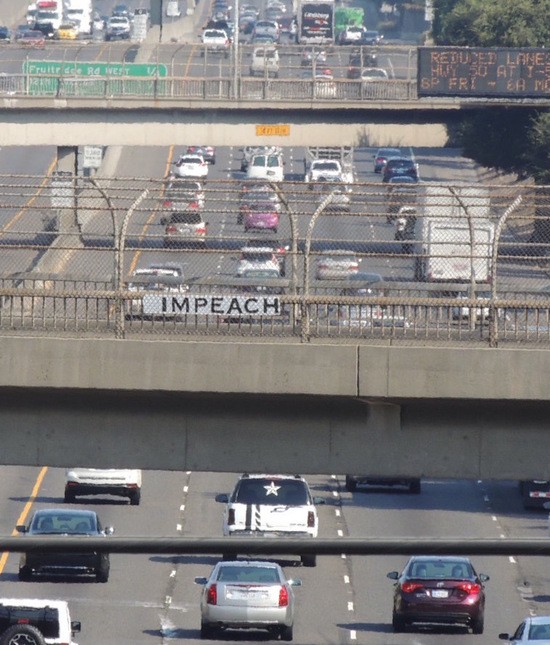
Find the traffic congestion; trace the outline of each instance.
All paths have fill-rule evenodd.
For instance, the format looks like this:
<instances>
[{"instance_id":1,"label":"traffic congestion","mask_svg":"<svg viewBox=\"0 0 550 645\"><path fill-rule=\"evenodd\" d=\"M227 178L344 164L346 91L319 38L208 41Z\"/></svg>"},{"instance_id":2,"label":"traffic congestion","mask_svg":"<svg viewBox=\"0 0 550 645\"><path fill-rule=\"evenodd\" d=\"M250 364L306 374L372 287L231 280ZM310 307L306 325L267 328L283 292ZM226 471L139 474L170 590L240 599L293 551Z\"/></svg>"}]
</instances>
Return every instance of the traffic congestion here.
<instances>
[{"instance_id":1,"label":"traffic congestion","mask_svg":"<svg viewBox=\"0 0 550 645\"><path fill-rule=\"evenodd\" d=\"M128 329L167 328L184 333L188 319L147 313L145 296L169 295L176 299L207 293L278 297L308 292L316 296L344 298L343 305L318 304L312 328L346 330L356 335L377 329L433 331L450 328L470 339L490 321L489 247L495 235L495 221L513 201L514 191L484 189L481 170L456 149L362 146L338 148L258 145L214 146L207 141L190 141L185 146L106 148L98 169L83 168L84 150L79 154L79 173L100 181L101 199L84 183L79 195L78 244L52 245L65 232L52 199L65 206L66 193L55 191L56 149L0 149L0 183L3 187L1 275L35 273L36 281L63 275L73 284L113 284L113 236L129 211L122 274ZM299 553L284 557L193 553L176 555L68 553L1 554L0 644L143 645L177 642L267 642L275 639L305 645L460 645L550 641L549 564L544 557L424 555L420 556L328 556ZM242 535L314 538L546 538L549 528L544 502L550 490L527 482L419 479L372 480L367 473L290 474L93 470L75 465L70 470L0 465L0 532L6 536L63 536L226 537ZM216 0L213 6L200 6L206 29L186 50L186 75L231 75L229 48L239 33L250 46L240 65L245 75L275 79L308 76L318 100L339 95L339 79L353 80L362 91L407 73L374 30L352 24L340 31L336 49L304 41L295 45L297 55L282 51L280 37L290 41L306 31L303 13L292 17L289 5L274 1L260 8L243 4L238 18L224 1ZM107 50L105 43L128 39L135 2L122 6L110 0L95 0L83 31L61 15L53 31L35 29L37 15L53 6L29 7L27 36L16 39L9 25L10 55L0 49L0 57L14 66L11 52L22 46L40 49L32 54L54 61L60 58L59 40L86 43L86 60L103 60L106 50L125 56L126 44ZM444 262L422 263L430 253L418 250L419 221L430 219L429 200L448 209L474 208L482 238L475 238L479 256L454 264L448 251ZM548 285L546 271L530 259L504 256L499 266L499 288L510 294L537 294ZM418 308L369 303L381 283L384 296L413 290L424 297L465 299L419 323ZM539 323L508 308L499 313L502 328L512 333ZM57 325L61 314L39 311L21 300L21 320ZM256 322L233 312L223 317L228 330ZM522 243L521 230L504 229L503 245ZM84 319L84 306L65 308L64 318ZM184 8L167 1L167 17L178 20ZM429 274L440 269L440 283L460 286L431 288ZM448 231L434 228L438 247L446 246Z\"/></svg>"}]
</instances>

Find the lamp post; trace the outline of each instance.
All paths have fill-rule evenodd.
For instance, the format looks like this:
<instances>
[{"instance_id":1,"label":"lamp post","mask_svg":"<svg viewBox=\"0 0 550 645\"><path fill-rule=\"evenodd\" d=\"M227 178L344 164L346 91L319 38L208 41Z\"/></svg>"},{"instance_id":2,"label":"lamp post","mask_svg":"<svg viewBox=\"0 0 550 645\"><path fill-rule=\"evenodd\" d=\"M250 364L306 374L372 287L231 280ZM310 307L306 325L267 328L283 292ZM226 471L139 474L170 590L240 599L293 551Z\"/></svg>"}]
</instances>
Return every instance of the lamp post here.
<instances>
[{"instance_id":1,"label":"lamp post","mask_svg":"<svg viewBox=\"0 0 550 645\"><path fill-rule=\"evenodd\" d=\"M233 50L233 70L234 74L233 81L233 96L236 101L239 97L238 83L239 79L239 71L238 67L239 63L239 0L235 0L234 15L234 27Z\"/></svg>"}]
</instances>

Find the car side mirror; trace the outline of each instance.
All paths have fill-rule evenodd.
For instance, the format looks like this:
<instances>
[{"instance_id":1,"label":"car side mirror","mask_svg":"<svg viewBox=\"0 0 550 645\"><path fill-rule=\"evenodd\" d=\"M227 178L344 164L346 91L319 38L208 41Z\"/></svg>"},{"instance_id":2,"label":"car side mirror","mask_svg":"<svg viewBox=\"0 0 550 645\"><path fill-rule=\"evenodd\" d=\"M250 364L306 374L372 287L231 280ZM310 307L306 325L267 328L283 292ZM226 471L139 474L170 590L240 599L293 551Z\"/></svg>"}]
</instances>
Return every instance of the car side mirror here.
<instances>
[{"instance_id":1,"label":"car side mirror","mask_svg":"<svg viewBox=\"0 0 550 645\"><path fill-rule=\"evenodd\" d=\"M481 582L486 582L490 580L490 576L485 574L479 574L479 576L478 576Z\"/></svg>"},{"instance_id":2,"label":"car side mirror","mask_svg":"<svg viewBox=\"0 0 550 645\"><path fill-rule=\"evenodd\" d=\"M387 574L387 578L394 580L397 580L399 577L399 573L396 571L392 571Z\"/></svg>"},{"instance_id":3,"label":"car side mirror","mask_svg":"<svg viewBox=\"0 0 550 645\"><path fill-rule=\"evenodd\" d=\"M229 502L229 498L228 494L224 493L220 493L222 494L217 494L215 498L215 501L221 503L227 503Z\"/></svg>"},{"instance_id":4,"label":"car side mirror","mask_svg":"<svg viewBox=\"0 0 550 645\"><path fill-rule=\"evenodd\" d=\"M508 641L511 640L511 636L507 633L500 633L498 636L499 639Z\"/></svg>"},{"instance_id":5,"label":"car side mirror","mask_svg":"<svg viewBox=\"0 0 550 645\"><path fill-rule=\"evenodd\" d=\"M323 497L319 497L317 496L312 498L313 500L314 505L321 505L326 504L326 499Z\"/></svg>"},{"instance_id":6,"label":"car side mirror","mask_svg":"<svg viewBox=\"0 0 550 645\"><path fill-rule=\"evenodd\" d=\"M113 535L115 532L114 528L111 526L106 526L103 532L105 536Z\"/></svg>"},{"instance_id":7,"label":"car side mirror","mask_svg":"<svg viewBox=\"0 0 550 645\"><path fill-rule=\"evenodd\" d=\"M16 527L16 531L20 533L27 533L27 527L24 525L17 525Z\"/></svg>"},{"instance_id":8,"label":"car side mirror","mask_svg":"<svg viewBox=\"0 0 550 645\"><path fill-rule=\"evenodd\" d=\"M208 579L205 577L196 577L195 576L194 581L195 584L204 585L207 583Z\"/></svg>"},{"instance_id":9,"label":"car side mirror","mask_svg":"<svg viewBox=\"0 0 550 645\"><path fill-rule=\"evenodd\" d=\"M71 631L72 633L76 633L81 631L81 622L79 621L71 621Z\"/></svg>"}]
</instances>

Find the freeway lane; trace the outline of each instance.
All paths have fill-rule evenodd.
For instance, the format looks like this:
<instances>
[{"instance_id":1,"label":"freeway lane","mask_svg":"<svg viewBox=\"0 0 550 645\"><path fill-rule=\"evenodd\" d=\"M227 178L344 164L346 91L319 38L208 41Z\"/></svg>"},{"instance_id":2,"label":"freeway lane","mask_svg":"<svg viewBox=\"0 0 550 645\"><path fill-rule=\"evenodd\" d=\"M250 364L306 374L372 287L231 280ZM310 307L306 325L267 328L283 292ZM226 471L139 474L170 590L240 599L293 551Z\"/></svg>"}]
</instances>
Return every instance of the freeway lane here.
<instances>
[{"instance_id":1,"label":"freeway lane","mask_svg":"<svg viewBox=\"0 0 550 645\"><path fill-rule=\"evenodd\" d=\"M492 576L487 585L486 629L484 636L472 636L459 629L421 630L397 635L391 634L391 583L384 574L401 567L406 559L400 556L348 557L321 556L316 568L301 568L291 557L281 560L287 575L303 579L303 587L297 590L298 610L294 642L300 645L322 644L417 645L470 645L494 642L499 631L510 630L530 611L544 614L550 570L547 559L488 557L473 558L477 569ZM207 574L217 558L198 554L175 556L112 556L111 580L105 585L67 580L24 583L16 582L17 556L12 553L0 578L5 596L57 597L69 600L74 617L83 621L83 631L77 641L82 645L145 645L159 643L199 641L199 589L192 582L194 576ZM413 537L523 537L543 537L547 531L545 515L522 511L514 482L425 481L421 496L382 491L348 493L343 490L343 477L318 476L308 478L314 494L325 497L328 504L319 507L321 537ZM106 524L114 524L118 535L220 536L222 507L213 500L216 493L231 491L237 475L220 473L179 473L145 472L141 506L132 508L122 501L87 498L74 507L96 509ZM1 467L0 478L5 495L1 503L2 532L11 532L37 476L39 469ZM62 505L63 471L49 468L33 508ZM227 637L211 642L265 642L263 635L251 632L241 638ZM533 596L529 599L524 592L524 580Z\"/></svg>"}]
</instances>

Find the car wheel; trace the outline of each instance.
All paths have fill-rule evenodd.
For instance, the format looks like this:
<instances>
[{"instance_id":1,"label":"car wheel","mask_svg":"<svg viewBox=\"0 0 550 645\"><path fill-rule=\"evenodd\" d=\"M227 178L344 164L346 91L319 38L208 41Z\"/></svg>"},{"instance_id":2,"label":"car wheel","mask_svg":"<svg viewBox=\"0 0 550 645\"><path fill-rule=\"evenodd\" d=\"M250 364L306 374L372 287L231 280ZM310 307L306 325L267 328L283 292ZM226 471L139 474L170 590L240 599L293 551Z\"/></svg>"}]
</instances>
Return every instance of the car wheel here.
<instances>
[{"instance_id":1,"label":"car wheel","mask_svg":"<svg viewBox=\"0 0 550 645\"><path fill-rule=\"evenodd\" d=\"M129 496L130 501L130 505L139 505L140 503L141 495L141 491L140 489L136 489L130 493L130 498Z\"/></svg>"},{"instance_id":2,"label":"car wheel","mask_svg":"<svg viewBox=\"0 0 550 645\"><path fill-rule=\"evenodd\" d=\"M355 492L357 488L357 483L353 478L348 475L346 475L345 483L345 487L348 492Z\"/></svg>"},{"instance_id":3,"label":"car wheel","mask_svg":"<svg viewBox=\"0 0 550 645\"><path fill-rule=\"evenodd\" d=\"M74 503L76 498L75 494L66 490L65 489L64 498L64 502L67 503Z\"/></svg>"},{"instance_id":4,"label":"car wheel","mask_svg":"<svg viewBox=\"0 0 550 645\"><path fill-rule=\"evenodd\" d=\"M0 636L0 645L47 645L43 635L39 629L29 624L17 624L7 628Z\"/></svg>"},{"instance_id":5,"label":"car wheel","mask_svg":"<svg viewBox=\"0 0 550 645\"><path fill-rule=\"evenodd\" d=\"M302 555L301 558L301 562L304 567L315 567L316 565L316 555L314 554L308 554L306 555Z\"/></svg>"},{"instance_id":6,"label":"car wheel","mask_svg":"<svg viewBox=\"0 0 550 645\"><path fill-rule=\"evenodd\" d=\"M420 494L421 492L421 482L420 480L416 480L412 482L411 482L409 486L409 490L411 494Z\"/></svg>"},{"instance_id":7,"label":"car wheel","mask_svg":"<svg viewBox=\"0 0 550 645\"><path fill-rule=\"evenodd\" d=\"M19 581L21 581L28 582L32 580L32 572L30 568L26 566L24 566L19 569L18 576Z\"/></svg>"},{"instance_id":8,"label":"car wheel","mask_svg":"<svg viewBox=\"0 0 550 645\"><path fill-rule=\"evenodd\" d=\"M109 573L110 567L108 559L101 557L100 563L98 568L96 571L96 581L99 583L104 583L108 582L109 578Z\"/></svg>"},{"instance_id":9,"label":"car wheel","mask_svg":"<svg viewBox=\"0 0 550 645\"><path fill-rule=\"evenodd\" d=\"M483 615L481 615L476 618L473 622L472 627L472 633L478 635L483 634L484 630L484 619Z\"/></svg>"},{"instance_id":10,"label":"car wheel","mask_svg":"<svg viewBox=\"0 0 550 645\"><path fill-rule=\"evenodd\" d=\"M280 636L281 640L286 641L292 641L293 639L293 626L291 625L289 626L282 626L280 632Z\"/></svg>"},{"instance_id":11,"label":"car wheel","mask_svg":"<svg viewBox=\"0 0 550 645\"><path fill-rule=\"evenodd\" d=\"M211 163L213 165L217 164L216 163L216 161L215 157L213 157Z\"/></svg>"},{"instance_id":12,"label":"car wheel","mask_svg":"<svg viewBox=\"0 0 550 645\"><path fill-rule=\"evenodd\" d=\"M215 631L213 627L212 627L206 623L201 622L200 633L200 638L203 639L211 639L214 637Z\"/></svg>"},{"instance_id":13,"label":"car wheel","mask_svg":"<svg viewBox=\"0 0 550 645\"><path fill-rule=\"evenodd\" d=\"M394 612L392 616L392 627L394 632L396 633L400 633L405 631L406 624L402 617L398 615Z\"/></svg>"}]
</instances>

